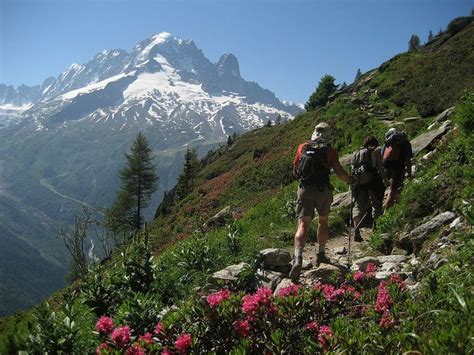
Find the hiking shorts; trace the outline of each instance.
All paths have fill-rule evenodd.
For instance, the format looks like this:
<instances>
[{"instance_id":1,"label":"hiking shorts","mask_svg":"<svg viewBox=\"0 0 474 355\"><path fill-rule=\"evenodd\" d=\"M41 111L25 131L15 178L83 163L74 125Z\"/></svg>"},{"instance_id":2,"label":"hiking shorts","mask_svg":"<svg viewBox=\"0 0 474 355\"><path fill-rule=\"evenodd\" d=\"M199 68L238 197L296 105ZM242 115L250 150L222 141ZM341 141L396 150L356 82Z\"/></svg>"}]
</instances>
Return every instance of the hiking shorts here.
<instances>
[{"instance_id":1,"label":"hiking shorts","mask_svg":"<svg viewBox=\"0 0 474 355\"><path fill-rule=\"evenodd\" d=\"M353 215L359 218L364 217L365 213L371 214L373 209L373 218L379 217L382 213L383 191L381 195L380 192L374 189L370 189L366 187L356 187L354 191L354 202Z\"/></svg>"},{"instance_id":2,"label":"hiking shorts","mask_svg":"<svg viewBox=\"0 0 474 355\"><path fill-rule=\"evenodd\" d=\"M300 183L298 189L297 195L296 214L298 218L309 217L313 218L315 214L314 211L315 207L320 216L328 216L333 199L333 195L331 189L326 185L321 191L320 187L313 185L305 186Z\"/></svg>"}]
</instances>

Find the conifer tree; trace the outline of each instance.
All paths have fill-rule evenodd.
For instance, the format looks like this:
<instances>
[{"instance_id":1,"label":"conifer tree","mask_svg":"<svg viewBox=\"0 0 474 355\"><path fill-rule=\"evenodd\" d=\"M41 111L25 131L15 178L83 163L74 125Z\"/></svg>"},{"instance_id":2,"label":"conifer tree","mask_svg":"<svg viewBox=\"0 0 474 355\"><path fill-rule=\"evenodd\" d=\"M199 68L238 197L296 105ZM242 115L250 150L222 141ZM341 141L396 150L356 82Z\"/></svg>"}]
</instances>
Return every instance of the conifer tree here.
<instances>
[{"instance_id":1,"label":"conifer tree","mask_svg":"<svg viewBox=\"0 0 474 355\"><path fill-rule=\"evenodd\" d=\"M140 132L133 142L130 153L125 155L127 163L126 167L120 172L121 185L121 189L118 193L116 199L111 207L106 212L106 225L115 232L125 229L132 230L138 230L141 228L142 216L142 211L147 205L152 195L156 190L158 178L155 172L156 168L151 152L152 152L144 135Z\"/></svg>"},{"instance_id":2,"label":"conifer tree","mask_svg":"<svg viewBox=\"0 0 474 355\"><path fill-rule=\"evenodd\" d=\"M282 118L280 114L277 116L277 118L275 122L276 126L277 125L281 124L282 120Z\"/></svg>"},{"instance_id":3,"label":"conifer tree","mask_svg":"<svg viewBox=\"0 0 474 355\"><path fill-rule=\"evenodd\" d=\"M410 39L409 42L409 51L413 51L420 47L420 38L415 34L413 34Z\"/></svg>"},{"instance_id":4,"label":"conifer tree","mask_svg":"<svg viewBox=\"0 0 474 355\"><path fill-rule=\"evenodd\" d=\"M434 37L433 33L430 29L428 36L428 42L432 41Z\"/></svg>"},{"instance_id":5,"label":"conifer tree","mask_svg":"<svg viewBox=\"0 0 474 355\"><path fill-rule=\"evenodd\" d=\"M268 120L266 124L266 127L271 127L272 125L272 121L270 120Z\"/></svg>"},{"instance_id":6,"label":"conifer tree","mask_svg":"<svg viewBox=\"0 0 474 355\"><path fill-rule=\"evenodd\" d=\"M193 186L194 188L195 179L199 169L199 161L197 157L197 153L195 149L190 149L189 146L185 154L185 159L184 164L183 171L179 177L176 189L176 196L178 200L182 199L188 195L192 190Z\"/></svg>"},{"instance_id":7,"label":"conifer tree","mask_svg":"<svg viewBox=\"0 0 474 355\"><path fill-rule=\"evenodd\" d=\"M310 111L316 109L316 108L325 106L329 99L329 96L335 92L338 86L333 82L335 82L335 78L328 74L323 76L320 81L314 93L310 97L308 101L305 105L305 110Z\"/></svg>"},{"instance_id":8,"label":"conifer tree","mask_svg":"<svg viewBox=\"0 0 474 355\"><path fill-rule=\"evenodd\" d=\"M359 80L362 75L361 69L359 67L356 73L355 80L353 81L355 81Z\"/></svg>"},{"instance_id":9,"label":"conifer tree","mask_svg":"<svg viewBox=\"0 0 474 355\"><path fill-rule=\"evenodd\" d=\"M233 141L232 137L233 136L229 135L227 140L227 144L228 146L232 145Z\"/></svg>"}]
</instances>

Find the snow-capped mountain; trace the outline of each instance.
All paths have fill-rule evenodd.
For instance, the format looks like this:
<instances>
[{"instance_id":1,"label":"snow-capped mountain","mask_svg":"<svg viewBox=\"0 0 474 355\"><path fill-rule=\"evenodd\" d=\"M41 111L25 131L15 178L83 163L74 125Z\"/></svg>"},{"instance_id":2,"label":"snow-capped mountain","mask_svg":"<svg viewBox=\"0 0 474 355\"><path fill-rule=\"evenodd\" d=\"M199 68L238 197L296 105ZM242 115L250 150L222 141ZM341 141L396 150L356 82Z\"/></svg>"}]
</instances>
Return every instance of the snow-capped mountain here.
<instances>
[{"instance_id":1,"label":"snow-capped mountain","mask_svg":"<svg viewBox=\"0 0 474 355\"><path fill-rule=\"evenodd\" d=\"M37 130L50 129L69 121L85 120L93 124L107 124L114 130L123 130L129 124L155 124L176 126L177 122L186 123L203 139L223 139L230 134L254 128L279 115L284 119L288 119L301 110L298 106L285 104L277 99L271 91L263 89L256 83L246 81L241 77L238 59L233 54L224 54L217 63L211 63L197 47L194 42L174 37L168 33L160 33L136 45L130 53L123 50L105 50L83 65L73 64L55 80L48 79L40 86L34 87L25 94L19 91L14 96L6 90L4 96L0 90L0 103L14 105L18 109L28 107L22 116L33 120Z\"/></svg>"},{"instance_id":2,"label":"snow-capped mountain","mask_svg":"<svg viewBox=\"0 0 474 355\"><path fill-rule=\"evenodd\" d=\"M7 297L8 303L23 307L37 302L62 284L62 276L66 272L67 254L60 240L53 237L61 227L74 222L74 216L83 205L101 208L110 206L119 187L120 181L118 172L124 167L124 156L139 131L145 134L156 156L159 187L145 212L148 218L152 217L164 191L173 187L182 168L184 151L190 145L197 148L201 155L227 139L228 135L245 131L262 125L281 116L283 122L302 110L295 105L281 102L272 92L242 78L237 58L231 54L224 54L215 64L208 60L194 42L177 38L168 33L160 33L137 44L131 51L107 50L98 54L85 64L73 64L56 78L48 78L40 85L32 87L22 86L15 88L0 84L0 234L5 241L0 257L7 255L15 262L4 267L5 282L22 288L1 297ZM21 271L17 265L27 265ZM18 284L17 279L27 280Z\"/></svg>"}]
</instances>

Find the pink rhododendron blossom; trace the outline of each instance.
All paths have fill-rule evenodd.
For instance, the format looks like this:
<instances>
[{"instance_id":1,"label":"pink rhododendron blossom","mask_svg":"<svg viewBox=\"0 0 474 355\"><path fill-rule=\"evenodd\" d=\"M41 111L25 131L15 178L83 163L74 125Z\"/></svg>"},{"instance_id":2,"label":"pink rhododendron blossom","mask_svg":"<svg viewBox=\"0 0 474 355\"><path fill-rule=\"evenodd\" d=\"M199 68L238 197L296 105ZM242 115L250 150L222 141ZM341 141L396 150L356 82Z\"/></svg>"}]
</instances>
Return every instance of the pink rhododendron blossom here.
<instances>
[{"instance_id":1,"label":"pink rhododendron blossom","mask_svg":"<svg viewBox=\"0 0 474 355\"><path fill-rule=\"evenodd\" d=\"M96 350L96 354L99 355L106 354L112 351L111 350L111 349L107 343L101 343L97 349Z\"/></svg>"},{"instance_id":2,"label":"pink rhododendron blossom","mask_svg":"<svg viewBox=\"0 0 474 355\"><path fill-rule=\"evenodd\" d=\"M153 334L159 335L164 334L165 330L163 323L161 321L159 322L158 322L153 332L155 333Z\"/></svg>"},{"instance_id":3,"label":"pink rhododendron blossom","mask_svg":"<svg viewBox=\"0 0 474 355\"><path fill-rule=\"evenodd\" d=\"M333 337L333 333L330 327L326 325L324 325L320 327L318 336L318 340L323 347L324 348L328 345L328 341Z\"/></svg>"},{"instance_id":4,"label":"pink rhododendron blossom","mask_svg":"<svg viewBox=\"0 0 474 355\"><path fill-rule=\"evenodd\" d=\"M192 344L192 339L191 335L187 333L182 333L184 334L179 335L175 342L175 346L178 351L182 354L187 354Z\"/></svg>"},{"instance_id":5,"label":"pink rhododendron blossom","mask_svg":"<svg viewBox=\"0 0 474 355\"><path fill-rule=\"evenodd\" d=\"M378 266L377 265L373 263L369 263L366 268L366 272L369 273L373 273L377 272L378 268Z\"/></svg>"},{"instance_id":6,"label":"pink rhododendron blossom","mask_svg":"<svg viewBox=\"0 0 474 355\"><path fill-rule=\"evenodd\" d=\"M293 295L297 295L299 290L301 287L301 285L292 284L279 290L278 295L282 297L287 297Z\"/></svg>"},{"instance_id":7,"label":"pink rhododendron blossom","mask_svg":"<svg viewBox=\"0 0 474 355\"><path fill-rule=\"evenodd\" d=\"M242 309L245 314L250 317L253 317L260 307L265 307L265 310L272 313L276 312L277 310L276 306L272 303L273 297L272 291L268 288L263 287L258 289L256 293L252 295L251 294L245 295L242 299Z\"/></svg>"},{"instance_id":8,"label":"pink rhododendron blossom","mask_svg":"<svg viewBox=\"0 0 474 355\"><path fill-rule=\"evenodd\" d=\"M145 355L145 350L138 344L134 344L133 346L127 349L126 355Z\"/></svg>"},{"instance_id":9,"label":"pink rhododendron blossom","mask_svg":"<svg viewBox=\"0 0 474 355\"><path fill-rule=\"evenodd\" d=\"M125 326L123 327L117 328L112 332L111 339L119 348L124 348L130 341L131 337L130 330L129 326Z\"/></svg>"},{"instance_id":10,"label":"pink rhododendron blossom","mask_svg":"<svg viewBox=\"0 0 474 355\"><path fill-rule=\"evenodd\" d=\"M102 334L106 335L113 331L114 325L112 318L105 316L101 316L98 320L96 324L96 330Z\"/></svg>"},{"instance_id":11,"label":"pink rhododendron blossom","mask_svg":"<svg viewBox=\"0 0 474 355\"><path fill-rule=\"evenodd\" d=\"M397 284L401 290L405 290L407 286L406 285L404 281L402 280L400 276L396 274L392 274L391 276L390 274L390 282L394 284Z\"/></svg>"},{"instance_id":12,"label":"pink rhododendron blossom","mask_svg":"<svg viewBox=\"0 0 474 355\"><path fill-rule=\"evenodd\" d=\"M381 318L380 323L379 323L381 328L385 329L389 329L390 328L395 324L395 320L390 312L391 311L385 310Z\"/></svg>"},{"instance_id":13,"label":"pink rhododendron blossom","mask_svg":"<svg viewBox=\"0 0 474 355\"><path fill-rule=\"evenodd\" d=\"M227 290L222 290L214 293L207 296L207 301L210 307L213 308L217 306L222 302L230 298L230 291L226 289Z\"/></svg>"},{"instance_id":14,"label":"pink rhododendron blossom","mask_svg":"<svg viewBox=\"0 0 474 355\"><path fill-rule=\"evenodd\" d=\"M165 348L161 353L161 355L172 355L172 353L169 349Z\"/></svg>"},{"instance_id":15,"label":"pink rhododendron blossom","mask_svg":"<svg viewBox=\"0 0 474 355\"><path fill-rule=\"evenodd\" d=\"M250 332L250 324L248 320L239 320L234 323L234 327L237 333L238 334L242 337L248 337Z\"/></svg>"},{"instance_id":16,"label":"pink rhododendron blossom","mask_svg":"<svg viewBox=\"0 0 474 355\"><path fill-rule=\"evenodd\" d=\"M318 333L319 327L317 323L313 321L314 322L311 322L306 325L306 329L313 332Z\"/></svg>"},{"instance_id":17,"label":"pink rhododendron blossom","mask_svg":"<svg viewBox=\"0 0 474 355\"><path fill-rule=\"evenodd\" d=\"M379 285L378 290L377 298L375 308L377 312L382 313L385 311L389 309L389 308L393 302L391 299L389 292L387 288L387 282L385 281L381 281Z\"/></svg>"},{"instance_id":18,"label":"pink rhododendron blossom","mask_svg":"<svg viewBox=\"0 0 474 355\"><path fill-rule=\"evenodd\" d=\"M359 281L363 279L365 275L365 273L361 271L357 271L353 276L353 280L355 281Z\"/></svg>"},{"instance_id":19,"label":"pink rhododendron blossom","mask_svg":"<svg viewBox=\"0 0 474 355\"><path fill-rule=\"evenodd\" d=\"M153 344L154 342L153 338L151 333L148 332L143 335L139 336L139 341L141 341L147 344Z\"/></svg>"}]
</instances>

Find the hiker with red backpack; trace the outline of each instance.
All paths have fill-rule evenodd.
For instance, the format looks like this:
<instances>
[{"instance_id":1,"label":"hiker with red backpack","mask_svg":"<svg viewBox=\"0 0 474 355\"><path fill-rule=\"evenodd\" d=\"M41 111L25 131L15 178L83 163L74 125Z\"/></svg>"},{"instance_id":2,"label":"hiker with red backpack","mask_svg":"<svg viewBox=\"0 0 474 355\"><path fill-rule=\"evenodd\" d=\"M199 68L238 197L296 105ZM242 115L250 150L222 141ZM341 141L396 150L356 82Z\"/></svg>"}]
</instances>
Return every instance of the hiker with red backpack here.
<instances>
[{"instance_id":1,"label":"hiker with red backpack","mask_svg":"<svg viewBox=\"0 0 474 355\"><path fill-rule=\"evenodd\" d=\"M382 161L381 148L375 136L369 135L364 140L363 147L354 153L351 163L352 169L351 175L352 177L352 185L351 187L353 208L352 213L352 221L354 228L354 242L362 242L363 240L360 234L360 228L364 221L368 220L372 217L372 225L374 228L376 219L383 213L382 209L385 187L386 176L383 168Z\"/></svg>"},{"instance_id":2,"label":"hiker with red backpack","mask_svg":"<svg viewBox=\"0 0 474 355\"><path fill-rule=\"evenodd\" d=\"M317 236L319 247L316 259L317 264L330 262L325 253L325 246L328 239L328 217L333 199L332 189L329 180L330 169L332 168L336 174L343 182L350 183L350 178L339 162L338 152L330 146L331 132L329 125L323 122L316 126L310 141L304 143L299 146L293 162L295 177L300 180L297 195L296 213L298 218L297 230L295 234L295 248L292 268L289 275L292 280L298 280L302 267L302 258L305 241L309 233L311 222L314 216L314 208L318 213L318 223Z\"/></svg>"},{"instance_id":3,"label":"hiker with red backpack","mask_svg":"<svg viewBox=\"0 0 474 355\"><path fill-rule=\"evenodd\" d=\"M406 131L398 131L394 128L390 128L385 135L385 143L381 151L383 165L388 178L390 179L389 191L385 205L386 210L399 200L398 199L405 177L411 178L411 167L412 165L411 160L413 156L412 147L407 137Z\"/></svg>"}]
</instances>

